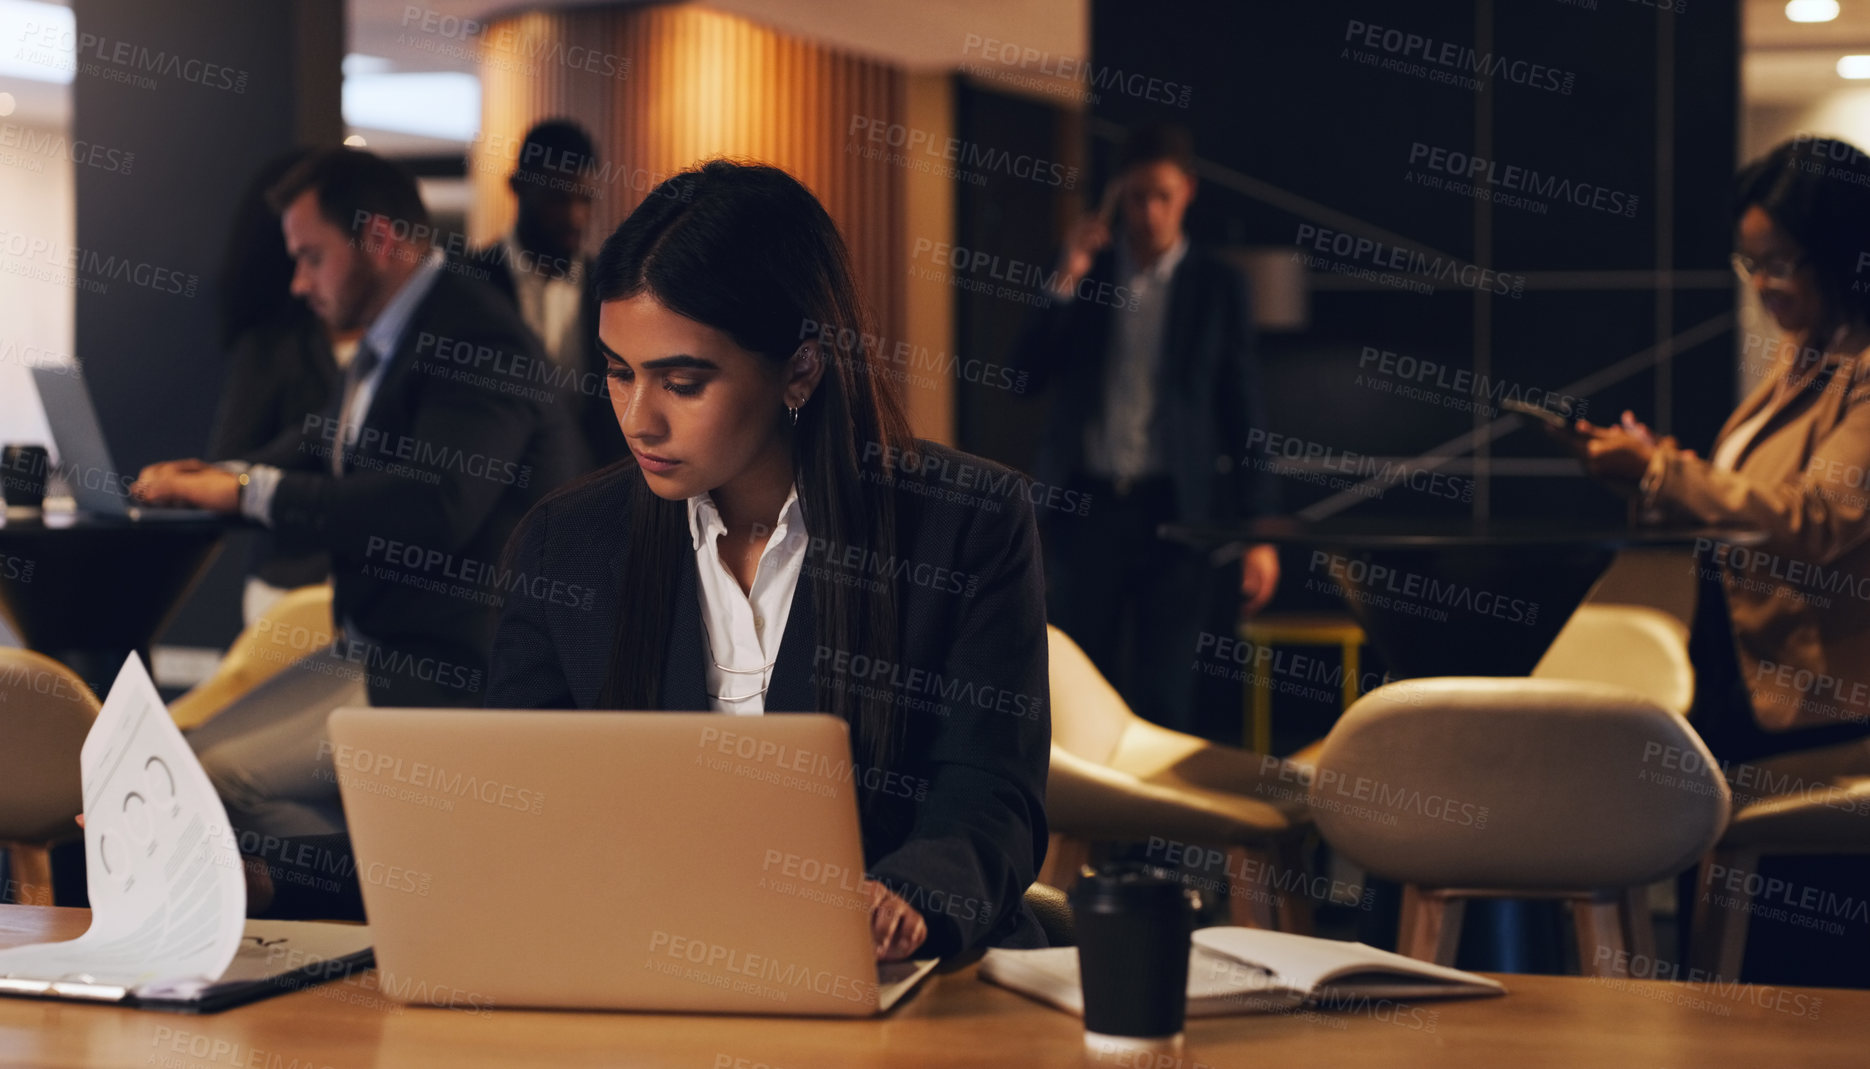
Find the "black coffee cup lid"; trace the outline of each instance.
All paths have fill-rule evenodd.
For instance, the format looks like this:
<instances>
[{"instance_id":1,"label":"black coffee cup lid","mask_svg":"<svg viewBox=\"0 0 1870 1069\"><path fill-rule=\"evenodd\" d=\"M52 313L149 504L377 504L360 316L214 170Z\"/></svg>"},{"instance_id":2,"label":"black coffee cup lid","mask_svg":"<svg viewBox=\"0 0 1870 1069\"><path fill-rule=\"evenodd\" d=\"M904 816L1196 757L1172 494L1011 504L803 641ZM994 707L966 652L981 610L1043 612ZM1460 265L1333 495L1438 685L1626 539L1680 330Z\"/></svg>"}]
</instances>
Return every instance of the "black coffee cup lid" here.
<instances>
[{"instance_id":1,"label":"black coffee cup lid","mask_svg":"<svg viewBox=\"0 0 1870 1069\"><path fill-rule=\"evenodd\" d=\"M1097 870L1084 868L1071 896L1076 907L1119 906L1127 908L1149 908L1186 902L1186 891L1179 881L1166 878L1140 866L1121 866Z\"/></svg>"}]
</instances>

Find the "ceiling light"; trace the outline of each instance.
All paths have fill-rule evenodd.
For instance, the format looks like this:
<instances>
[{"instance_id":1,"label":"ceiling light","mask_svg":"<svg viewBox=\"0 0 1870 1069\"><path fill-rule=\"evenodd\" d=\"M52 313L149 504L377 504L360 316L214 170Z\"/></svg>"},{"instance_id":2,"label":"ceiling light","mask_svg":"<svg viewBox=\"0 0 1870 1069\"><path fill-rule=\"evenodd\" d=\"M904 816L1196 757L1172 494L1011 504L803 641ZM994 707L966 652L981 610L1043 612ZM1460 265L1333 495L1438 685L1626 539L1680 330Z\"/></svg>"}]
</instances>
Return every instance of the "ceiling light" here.
<instances>
[{"instance_id":1,"label":"ceiling light","mask_svg":"<svg viewBox=\"0 0 1870 1069\"><path fill-rule=\"evenodd\" d=\"M392 72L394 65L388 58L366 54L348 53L342 61L342 73L348 77Z\"/></svg>"},{"instance_id":2,"label":"ceiling light","mask_svg":"<svg viewBox=\"0 0 1870 1069\"><path fill-rule=\"evenodd\" d=\"M344 78L342 88L342 114L347 127L397 132L463 142L473 141L479 131L481 112L481 86L477 76L457 72L414 72L351 75Z\"/></svg>"},{"instance_id":3,"label":"ceiling light","mask_svg":"<svg viewBox=\"0 0 1870 1069\"><path fill-rule=\"evenodd\" d=\"M1800 23L1820 23L1834 21L1839 16L1839 5L1837 0L1789 0L1785 8L1785 14L1789 21Z\"/></svg>"},{"instance_id":4,"label":"ceiling light","mask_svg":"<svg viewBox=\"0 0 1870 1069\"><path fill-rule=\"evenodd\" d=\"M0 0L0 72L0 76L69 85L77 64L74 14L69 7L30 0Z\"/></svg>"},{"instance_id":5,"label":"ceiling light","mask_svg":"<svg viewBox=\"0 0 1870 1069\"><path fill-rule=\"evenodd\" d=\"M1870 55L1861 54L1843 56L1837 61L1836 70L1840 77L1855 80L1870 79Z\"/></svg>"}]
</instances>

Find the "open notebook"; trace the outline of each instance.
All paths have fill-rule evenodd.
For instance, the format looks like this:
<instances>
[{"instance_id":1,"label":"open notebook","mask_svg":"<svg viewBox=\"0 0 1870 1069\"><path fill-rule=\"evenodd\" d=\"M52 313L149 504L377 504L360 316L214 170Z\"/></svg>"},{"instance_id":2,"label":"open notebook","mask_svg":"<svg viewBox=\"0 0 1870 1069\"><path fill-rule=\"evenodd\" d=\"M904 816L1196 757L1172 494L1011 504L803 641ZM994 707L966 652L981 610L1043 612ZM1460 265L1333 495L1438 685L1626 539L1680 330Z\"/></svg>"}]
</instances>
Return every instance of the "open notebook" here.
<instances>
[{"instance_id":1,"label":"open notebook","mask_svg":"<svg viewBox=\"0 0 1870 1069\"><path fill-rule=\"evenodd\" d=\"M362 926L305 922L247 921L244 869L221 800L174 723L137 655L129 655L80 750L85 822L84 833L91 926L77 939L0 950L0 995L99 1000L190 1012L213 1011L273 993L337 978L370 962L371 932Z\"/></svg>"},{"instance_id":2,"label":"open notebook","mask_svg":"<svg viewBox=\"0 0 1870 1069\"><path fill-rule=\"evenodd\" d=\"M1489 978L1417 960L1362 944L1239 927L1213 927L1192 933L1186 1014L1190 1017L1277 1012L1309 1004L1342 1006L1368 999L1411 1000L1505 994L1505 986ZM980 968L980 977L1081 1017L1083 1008L1076 947L1033 950L990 950Z\"/></svg>"}]
</instances>

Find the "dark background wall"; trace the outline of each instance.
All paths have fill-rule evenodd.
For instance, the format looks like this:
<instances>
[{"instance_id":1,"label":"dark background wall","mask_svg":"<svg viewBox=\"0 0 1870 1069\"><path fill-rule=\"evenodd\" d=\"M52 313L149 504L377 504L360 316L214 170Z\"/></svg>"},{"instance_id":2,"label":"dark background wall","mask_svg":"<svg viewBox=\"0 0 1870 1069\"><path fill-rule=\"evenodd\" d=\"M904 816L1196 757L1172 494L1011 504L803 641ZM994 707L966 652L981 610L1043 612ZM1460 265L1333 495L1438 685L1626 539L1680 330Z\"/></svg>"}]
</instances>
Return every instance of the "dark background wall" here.
<instances>
[{"instance_id":1,"label":"dark background wall","mask_svg":"<svg viewBox=\"0 0 1870 1069\"><path fill-rule=\"evenodd\" d=\"M76 303L76 347L116 464L129 474L156 460L204 453L226 367L216 334L217 273L239 192L262 163L295 145L341 141L340 74L344 45L343 0L193 0L188 4L152 4L144 0L72 0L79 41L95 43L78 54L73 87L72 139L136 154L131 177L83 166L76 168L77 248L96 268L77 275L105 286L80 285ZM160 642L223 646L239 628L239 584L246 543L236 536ZM126 279L107 266L113 257L137 269Z\"/></svg>"},{"instance_id":2,"label":"dark background wall","mask_svg":"<svg viewBox=\"0 0 1870 1069\"><path fill-rule=\"evenodd\" d=\"M1494 424L1447 387L1427 382L1429 398L1406 399L1359 382L1366 347L1488 376L1519 391L1580 387L1593 419L1609 420L1626 407L1704 450L1734 399L1728 191L1736 151L1738 10L1735 0L1702 0L1678 15L1625 0L1599 0L1594 9L1548 0L1510 5L1472 0L1373 7L1336 0L1293 6L1091 0L1091 67L1190 86L1186 108L1101 88L1083 116L963 79L956 84L956 134L976 144L1039 153L1081 169L1071 189L989 172L983 185L956 183L956 244L1049 268L1065 222L1101 193L1121 131L1142 122L1177 121L1193 129L1204 172L1188 228L1199 241L1291 251L1303 224L1351 232L1525 277L1516 299L1440 283L1428 294L1313 272L1306 328L1262 336L1270 429L1341 451L1411 457ZM239 91L157 73L149 89L110 78L108 60L75 78L73 137L138 153L136 179L78 168L78 248L198 278L193 298L123 282L78 294L77 346L118 463L129 471L156 458L199 454L205 444L225 363L214 338L215 275L234 197L254 167L288 146L340 137L339 64L343 51L342 0L201 0L180 10L127 0L73 0L80 34L247 72ZM1616 514L1620 504L1570 471L1530 432L1518 429L1469 450L1477 466L1444 469L1475 478L1471 501L1395 489L1352 506L1350 514ZM1637 198L1634 212L1620 215L1545 197L1544 212L1488 204L1408 182L1417 143L1466 153ZM1572 76L1569 94L1492 79L1480 93L1358 63L1351 48L1413 63L1346 37L1357 21L1551 67ZM1045 401L965 380L956 401L961 446L1029 467ZM238 538L163 641L219 645L237 628ZM1009 355L1026 309L1016 302L956 291L958 355L995 361ZM1300 480L1283 480L1286 506L1300 510L1330 493Z\"/></svg>"},{"instance_id":3,"label":"dark background wall","mask_svg":"<svg viewBox=\"0 0 1870 1069\"><path fill-rule=\"evenodd\" d=\"M1101 90L1087 117L1088 181L1074 192L1023 185L959 193L960 241L1049 266L1071 201L1095 202L1122 129L1151 121L1189 126L1205 168L1187 227L1197 241L1292 249L1304 223L1368 236L1525 277L1517 298L1436 282L1432 295L1313 272L1307 328L1262 336L1271 428L1333 449L1411 457L1491 425L1497 415L1467 410L1456 390L1430 382L1430 398L1407 399L1358 381L1366 346L1473 372L1514 389L1581 393L1595 422L1611 421L1624 407L1703 450L1735 401L1729 188L1736 161L1739 15L1735 0L1696 2L1677 15L1625 0L1598 0L1594 10L1550 0L1372 5L1330 0L1299 5L1092 1L1092 68L1133 72L1192 86L1187 108ZM1396 489L1352 507L1349 515L1619 515L1621 504L1577 475L1551 446L1523 428L1481 444L1471 502ZM1416 143L1470 154L1636 198L1628 215L1544 197L1545 211L1491 204L1409 182ZM1351 49L1419 64L1346 38L1353 22L1378 25L1570 74L1569 94L1494 77L1478 92L1363 64ZM1030 464L1038 407L978 386L959 395L961 446L1023 466ZM990 89L963 86L957 114L963 137L1047 145L1073 132L1059 109L975 106ZM1004 301L962 294L958 334L964 350L1005 350L1014 340L1019 311ZM1288 508L1305 508L1331 492L1290 478L1281 487Z\"/></svg>"}]
</instances>

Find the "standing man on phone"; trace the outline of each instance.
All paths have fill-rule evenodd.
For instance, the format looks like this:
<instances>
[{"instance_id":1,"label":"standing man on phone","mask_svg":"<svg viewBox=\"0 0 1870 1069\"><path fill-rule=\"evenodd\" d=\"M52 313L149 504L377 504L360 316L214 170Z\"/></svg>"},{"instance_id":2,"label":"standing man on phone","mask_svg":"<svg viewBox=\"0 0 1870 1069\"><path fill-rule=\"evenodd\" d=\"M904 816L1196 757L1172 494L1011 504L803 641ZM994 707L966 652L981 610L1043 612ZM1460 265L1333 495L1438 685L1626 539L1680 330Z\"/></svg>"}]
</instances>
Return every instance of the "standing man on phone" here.
<instances>
[{"instance_id":1,"label":"standing man on phone","mask_svg":"<svg viewBox=\"0 0 1870 1069\"><path fill-rule=\"evenodd\" d=\"M1156 537L1160 523L1239 520L1271 511L1270 488L1242 458L1247 431L1263 424L1247 288L1237 270L1187 240L1182 221L1196 191L1192 139L1181 127L1159 126L1137 130L1124 143L1099 213L1076 224L1068 234L1048 300L1029 324L1018 359L1033 389L1053 394L1035 473L1041 481L1090 495L1087 513L1042 515L1050 620L1076 640L1136 711L1165 726L1194 732L1197 641L1218 593L1239 589L1241 616L1256 613L1272 599L1280 569L1274 547L1255 544L1217 566L1206 553Z\"/></svg>"}]
</instances>

